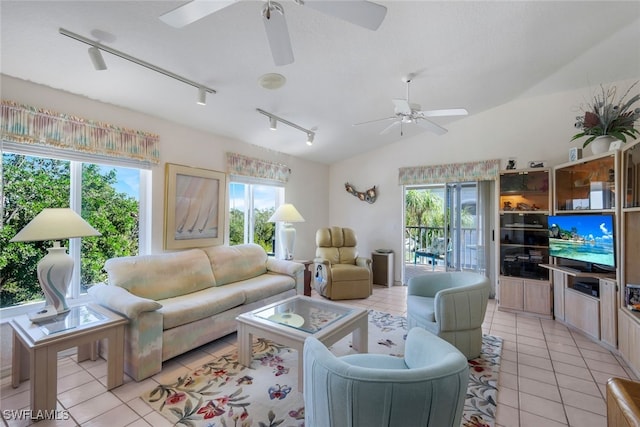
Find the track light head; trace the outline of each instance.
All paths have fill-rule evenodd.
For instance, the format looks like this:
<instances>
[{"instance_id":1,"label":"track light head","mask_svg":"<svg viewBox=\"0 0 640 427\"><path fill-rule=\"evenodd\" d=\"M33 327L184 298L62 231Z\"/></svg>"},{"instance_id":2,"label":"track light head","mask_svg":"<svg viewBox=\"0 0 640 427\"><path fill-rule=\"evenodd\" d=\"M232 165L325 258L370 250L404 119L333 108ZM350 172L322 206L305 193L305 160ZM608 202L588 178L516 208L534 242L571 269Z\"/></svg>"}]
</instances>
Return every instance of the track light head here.
<instances>
[{"instance_id":1,"label":"track light head","mask_svg":"<svg viewBox=\"0 0 640 427\"><path fill-rule=\"evenodd\" d=\"M308 137L306 143L308 146L312 146L313 144L315 133L311 132L310 131L307 135Z\"/></svg>"},{"instance_id":2,"label":"track light head","mask_svg":"<svg viewBox=\"0 0 640 427\"><path fill-rule=\"evenodd\" d=\"M106 62L105 62L100 50L95 46L91 46L88 50L89 55L95 69L99 71L106 70L107 68Z\"/></svg>"},{"instance_id":3,"label":"track light head","mask_svg":"<svg viewBox=\"0 0 640 427\"><path fill-rule=\"evenodd\" d=\"M275 131L276 129L277 131L277 119L274 117L270 117L270 129Z\"/></svg>"},{"instance_id":4,"label":"track light head","mask_svg":"<svg viewBox=\"0 0 640 427\"><path fill-rule=\"evenodd\" d=\"M206 105L206 95L207 93L205 89L201 87L202 88L198 88L198 97L197 104L200 105Z\"/></svg>"}]
</instances>

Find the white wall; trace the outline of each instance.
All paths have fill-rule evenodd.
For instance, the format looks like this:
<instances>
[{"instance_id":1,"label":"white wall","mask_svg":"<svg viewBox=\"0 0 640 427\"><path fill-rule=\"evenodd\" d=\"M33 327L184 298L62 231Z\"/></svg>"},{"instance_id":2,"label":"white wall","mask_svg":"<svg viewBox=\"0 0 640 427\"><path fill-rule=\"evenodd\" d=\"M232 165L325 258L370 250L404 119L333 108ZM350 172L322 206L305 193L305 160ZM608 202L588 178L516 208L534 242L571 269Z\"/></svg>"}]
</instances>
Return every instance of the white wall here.
<instances>
[{"instance_id":1,"label":"white wall","mask_svg":"<svg viewBox=\"0 0 640 427\"><path fill-rule=\"evenodd\" d=\"M117 107L6 76L0 75L2 98L26 104L159 134L162 163L153 169L153 232L152 251L162 251L164 207L164 163L168 162L216 170L225 171L225 152L230 151L290 165L293 172L286 188L286 201L294 204L307 221L297 224L296 257L313 258L315 251L315 232L318 228L333 225L352 227L358 235L360 254L367 255L376 248L390 248L400 255L402 248L402 192L398 182L399 167L475 161L479 160L517 158L519 168L524 168L531 160L545 160L552 166L567 161L569 148L581 144L568 142L575 132L573 125L580 103L593 93L593 88L585 88L548 95L518 99L484 112L470 112L469 116L447 125L449 132L441 137L427 132L382 148L327 166L268 150L224 137L195 130L147 115ZM359 192L376 185L379 193L375 204L362 202L345 191L344 182L350 182ZM616 82L619 88L626 88L637 79ZM396 281L400 281L400 258L396 257Z\"/></svg>"},{"instance_id":2,"label":"white wall","mask_svg":"<svg viewBox=\"0 0 640 427\"><path fill-rule=\"evenodd\" d=\"M396 253L395 280L400 281L401 256L403 248L402 209L403 199L402 188L398 183L398 171L400 167L455 163L494 159L517 158L517 169L526 168L531 160L545 160L552 166L568 161L569 147L582 146L581 142L569 142L576 132L573 126L581 103L593 93L592 87L549 95L518 99L490 110L478 113L471 111L469 116L447 125L449 132L441 137L427 132L382 148L333 164L329 179L330 225L349 226L357 232L360 255L369 256L372 250L379 248L391 248ZM344 188L344 182L349 182L358 189L378 186L378 197L374 205L362 202L347 193ZM619 88L626 90L636 79L616 83Z\"/></svg>"},{"instance_id":3,"label":"white wall","mask_svg":"<svg viewBox=\"0 0 640 427\"><path fill-rule=\"evenodd\" d=\"M221 136L192 129L151 116L118 107L0 74L0 83L2 90L2 99L11 100L23 104L78 116L86 119L100 121L123 127L154 133L160 136L161 163L152 168L152 252L161 252L163 244L164 202L164 171L166 162L226 172L226 152L234 152L288 165L292 171L290 180L286 187L286 201L294 204L307 222L297 224L296 257L313 258L315 251L315 230L328 224L328 189L326 185L329 179L329 166L304 160Z\"/></svg>"}]
</instances>

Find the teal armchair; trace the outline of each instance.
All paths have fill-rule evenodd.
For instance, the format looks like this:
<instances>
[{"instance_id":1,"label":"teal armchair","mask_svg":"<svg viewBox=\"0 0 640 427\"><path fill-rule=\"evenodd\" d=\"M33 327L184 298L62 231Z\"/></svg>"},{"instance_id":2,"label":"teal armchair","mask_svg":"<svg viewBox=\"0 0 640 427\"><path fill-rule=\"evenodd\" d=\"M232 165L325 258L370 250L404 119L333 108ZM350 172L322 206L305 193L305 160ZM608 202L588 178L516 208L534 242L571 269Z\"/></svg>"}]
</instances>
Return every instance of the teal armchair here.
<instances>
[{"instance_id":1,"label":"teal armchair","mask_svg":"<svg viewBox=\"0 0 640 427\"><path fill-rule=\"evenodd\" d=\"M491 290L489 280L483 274L471 272L437 272L411 278L408 283L407 310L408 328L421 327L439 336L455 346L469 359L477 358L481 354L482 340L482 327Z\"/></svg>"},{"instance_id":2,"label":"teal armchair","mask_svg":"<svg viewBox=\"0 0 640 427\"><path fill-rule=\"evenodd\" d=\"M336 358L320 341L312 337L307 338L304 345L304 383L305 425L316 427L400 427L415 426L460 427L469 378L469 368L465 356L449 343L421 328L415 328L409 331L406 341L404 358L378 354L354 354Z\"/></svg>"}]
</instances>

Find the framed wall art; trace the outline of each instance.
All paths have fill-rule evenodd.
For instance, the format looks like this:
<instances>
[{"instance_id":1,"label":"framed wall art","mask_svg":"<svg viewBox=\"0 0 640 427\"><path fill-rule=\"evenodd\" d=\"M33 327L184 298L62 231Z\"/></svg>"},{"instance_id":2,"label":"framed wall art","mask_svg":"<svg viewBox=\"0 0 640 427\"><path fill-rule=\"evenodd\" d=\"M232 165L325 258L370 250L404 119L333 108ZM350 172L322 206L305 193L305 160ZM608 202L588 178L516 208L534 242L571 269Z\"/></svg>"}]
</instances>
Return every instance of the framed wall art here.
<instances>
[{"instance_id":1,"label":"framed wall art","mask_svg":"<svg viewBox=\"0 0 640 427\"><path fill-rule=\"evenodd\" d=\"M167 163L165 171L165 214L164 249L181 249L220 245L224 243L224 227L226 191L226 175L221 172Z\"/></svg>"}]
</instances>

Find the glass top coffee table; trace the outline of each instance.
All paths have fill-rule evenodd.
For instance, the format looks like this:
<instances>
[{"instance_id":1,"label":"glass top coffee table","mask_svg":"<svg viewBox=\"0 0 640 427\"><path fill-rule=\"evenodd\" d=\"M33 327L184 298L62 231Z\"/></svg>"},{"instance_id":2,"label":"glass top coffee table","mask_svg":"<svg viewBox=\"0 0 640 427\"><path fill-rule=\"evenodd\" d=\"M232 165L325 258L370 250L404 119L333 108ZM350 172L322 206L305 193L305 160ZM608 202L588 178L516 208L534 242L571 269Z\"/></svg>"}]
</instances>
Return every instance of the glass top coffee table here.
<instances>
[{"instance_id":1,"label":"glass top coffee table","mask_svg":"<svg viewBox=\"0 0 640 427\"><path fill-rule=\"evenodd\" d=\"M297 350L298 354L298 390L302 392L303 380L303 348L305 339L312 335L328 347L349 334L353 333L353 348L362 353L368 352L368 313L366 309L339 304L299 295L240 315L236 319L238 323L238 351L239 363L250 367L252 359L252 343L254 335L269 339Z\"/></svg>"}]
</instances>

